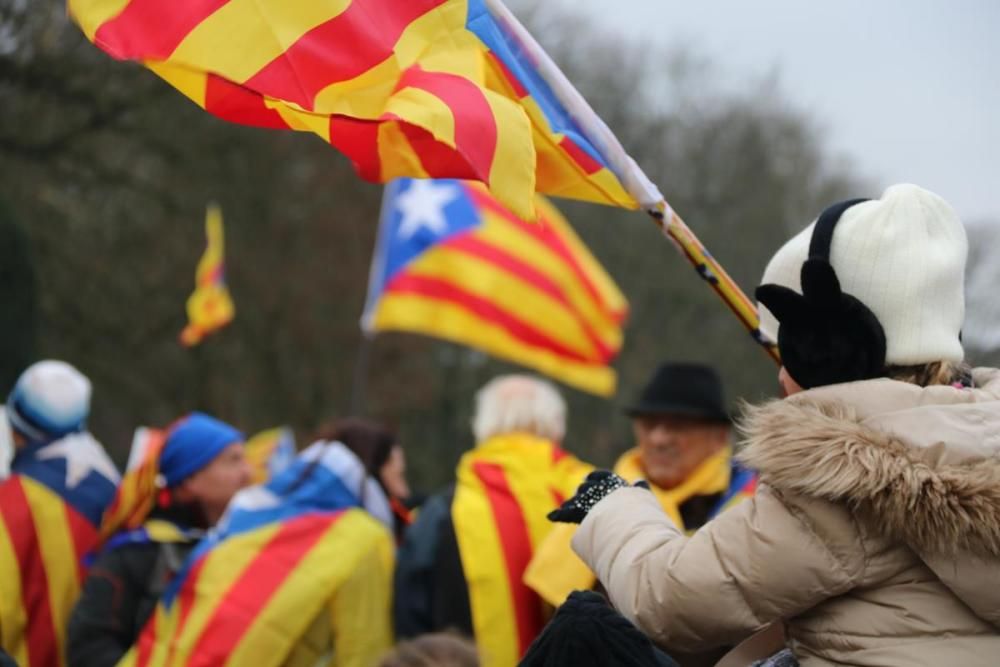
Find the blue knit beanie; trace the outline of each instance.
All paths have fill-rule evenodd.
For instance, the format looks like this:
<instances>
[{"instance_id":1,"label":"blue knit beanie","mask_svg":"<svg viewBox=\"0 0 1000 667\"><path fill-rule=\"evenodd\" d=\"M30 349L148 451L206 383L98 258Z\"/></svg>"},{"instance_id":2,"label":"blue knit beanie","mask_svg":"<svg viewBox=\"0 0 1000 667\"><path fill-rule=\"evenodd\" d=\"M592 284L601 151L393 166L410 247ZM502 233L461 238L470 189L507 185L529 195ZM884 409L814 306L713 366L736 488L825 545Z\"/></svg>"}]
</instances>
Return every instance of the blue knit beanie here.
<instances>
[{"instance_id":1,"label":"blue knit beanie","mask_svg":"<svg viewBox=\"0 0 1000 667\"><path fill-rule=\"evenodd\" d=\"M219 420L202 413L195 412L184 418L171 428L159 460L159 470L165 481L167 489L174 487L209 464L228 446L235 443L242 443L246 437L233 427Z\"/></svg>"}]
</instances>

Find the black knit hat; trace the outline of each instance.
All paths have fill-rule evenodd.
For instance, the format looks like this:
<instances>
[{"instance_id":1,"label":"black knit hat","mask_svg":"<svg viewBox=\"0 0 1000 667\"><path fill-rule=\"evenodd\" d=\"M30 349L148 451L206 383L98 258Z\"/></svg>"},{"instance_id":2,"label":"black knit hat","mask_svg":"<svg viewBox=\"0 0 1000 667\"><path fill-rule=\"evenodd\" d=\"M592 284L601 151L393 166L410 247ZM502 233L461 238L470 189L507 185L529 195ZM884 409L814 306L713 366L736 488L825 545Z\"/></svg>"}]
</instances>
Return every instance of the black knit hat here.
<instances>
[{"instance_id":1,"label":"black knit hat","mask_svg":"<svg viewBox=\"0 0 1000 667\"><path fill-rule=\"evenodd\" d=\"M569 597L540 635L533 643L520 663L520 667L605 667L612 666L649 667L676 667L676 663L653 646L652 642L625 618L615 611L600 594L590 591L574 591Z\"/></svg>"},{"instance_id":2,"label":"black knit hat","mask_svg":"<svg viewBox=\"0 0 1000 667\"><path fill-rule=\"evenodd\" d=\"M641 392L638 400L624 411L631 417L666 415L704 418L712 421L729 422L730 418L725 406L721 381L716 371L707 365L695 363L664 363L659 366L651 379Z\"/></svg>"}]
</instances>

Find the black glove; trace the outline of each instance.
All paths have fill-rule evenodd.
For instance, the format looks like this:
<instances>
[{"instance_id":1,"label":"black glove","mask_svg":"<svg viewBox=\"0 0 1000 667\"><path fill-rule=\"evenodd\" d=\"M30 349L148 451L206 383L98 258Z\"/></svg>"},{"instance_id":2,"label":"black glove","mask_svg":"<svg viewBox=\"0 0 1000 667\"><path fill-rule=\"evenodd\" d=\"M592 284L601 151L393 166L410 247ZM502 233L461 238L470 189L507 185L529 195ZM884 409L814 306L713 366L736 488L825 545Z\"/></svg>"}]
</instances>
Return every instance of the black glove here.
<instances>
[{"instance_id":1,"label":"black glove","mask_svg":"<svg viewBox=\"0 0 1000 667\"><path fill-rule=\"evenodd\" d=\"M617 489L629 487L629 483L621 477L607 470L597 470L590 473L576 491L576 494L563 503L558 509L554 510L546 516L552 522L581 523L594 505L606 496ZM648 483L639 480L635 485L649 490Z\"/></svg>"}]
</instances>

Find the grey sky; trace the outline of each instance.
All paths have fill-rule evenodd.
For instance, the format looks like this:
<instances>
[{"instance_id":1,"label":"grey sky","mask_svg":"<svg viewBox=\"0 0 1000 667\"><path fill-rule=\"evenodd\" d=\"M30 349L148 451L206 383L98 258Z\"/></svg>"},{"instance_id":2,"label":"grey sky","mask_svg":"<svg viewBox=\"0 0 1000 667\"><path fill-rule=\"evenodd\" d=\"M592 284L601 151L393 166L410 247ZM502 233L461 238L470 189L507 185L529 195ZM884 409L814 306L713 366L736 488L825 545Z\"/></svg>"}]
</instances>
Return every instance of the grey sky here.
<instances>
[{"instance_id":1,"label":"grey sky","mask_svg":"<svg viewBox=\"0 0 1000 667\"><path fill-rule=\"evenodd\" d=\"M667 44L690 45L709 58L731 79L764 74L777 66L786 96L793 104L815 115L829 131L828 148L846 156L865 174L881 185L909 181L936 191L953 204L965 221L992 220L1000 224L1000 38L1000 0L840 0L836 3L796 0L716 0L697 2L670 0L575 0L567 5L589 14L630 38L657 39Z\"/></svg>"}]
</instances>

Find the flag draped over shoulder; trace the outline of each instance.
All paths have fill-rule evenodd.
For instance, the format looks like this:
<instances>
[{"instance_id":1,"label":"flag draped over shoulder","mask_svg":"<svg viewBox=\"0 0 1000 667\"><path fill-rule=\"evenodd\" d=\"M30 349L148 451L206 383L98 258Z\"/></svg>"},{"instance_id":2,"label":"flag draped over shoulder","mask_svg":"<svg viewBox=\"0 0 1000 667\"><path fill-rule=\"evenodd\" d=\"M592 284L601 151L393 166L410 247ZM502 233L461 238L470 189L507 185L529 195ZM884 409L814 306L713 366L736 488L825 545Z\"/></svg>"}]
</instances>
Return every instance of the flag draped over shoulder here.
<instances>
[{"instance_id":1,"label":"flag draped over shoulder","mask_svg":"<svg viewBox=\"0 0 1000 667\"><path fill-rule=\"evenodd\" d=\"M362 178L381 183L400 176L469 179L484 182L497 197L522 217L533 217L533 192L538 191L630 208L638 205L612 170L611 163L586 136L539 73L536 58L524 48L524 40L497 12L496 0L174 0L69 0L70 11L89 39L114 58L139 60L207 111L228 121L256 126L313 132L349 157Z\"/></svg>"},{"instance_id":2,"label":"flag draped over shoulder","mask_svg":"<svg viewBox=\"0 0 1000 667\"><path fill-rule=\"evenodd\" d=\"M609 366L622 344L622 323L627 313L627 303L619 289L556 209L540 196L536 204L540 219L530 224L516 217L478 184L460 181L400 179L387 187L362 326L367 331L401 330L444 338L532 368L580 389L609 396L615 387L615 373Z\"/></svg>"},{"instance_id":3,"label":"flag draped over shoulder","mask_svg":"<svg viewBox=\"0 0 1000 667\"><path fill-rule=\"evenodd\" d=\"M478 649L484 667L499 667L516 664L543 627L545 620L542 599L523 582L523 575L535 549L555 526L545 515L570 497L591 468L552 443L528 434L508 434L491 438L463 456L458 466L456 489L451 511L464 574L468 587L471 616Z\"/></svg>"},{"instance_id":4,"label":"flag draped over shoulder","mask_svg":"<svg viewBox=\"0 0 1000 667\"><path fill-rule=\"evenodd\" d=\"M366 475L360 462L341 443L317 443L303 452L267 484L239 492L218 529L199 544L169 586L135 645L119 664L131 667L217 667L223 665L292 666L317 664L333 643L338 665L362 667L373 663L391 644L390 608L394 542L388 529L392 512L376 481Z\"/></svg>"},{"instance_id":5,"label":"flag draped over shoulder","mask_svg":"<svg viewBox=\"0 0 1000 667\"><path fill-rule=\"evenodd\" d=\"M24 667L56 667L64 664L66 624L80 591L85 572L83 558L97 542L99 520L115 491L119 476L114 466L90 433L74 433L52 443L31 446L17 452L11 467L11 476L0 483L0 646Z\"/></svg>"},{"instance_id":6,"label":"flag draped over shoulder","mask_svg":"<svg viewBox=\"0 0 1000 667\"><path fill-rule=\"evenodd\" d=\"M221 210L215 205L210 205L207 210L205 223L207 243L206 249L198 264L196 272L196 286L186 305L189 322L180 335L181 343L188 347L198 344L207 335L223 327L233 320L235 310L225 280L224 251L224 234Z\"/></svg>"}]
</instances>

